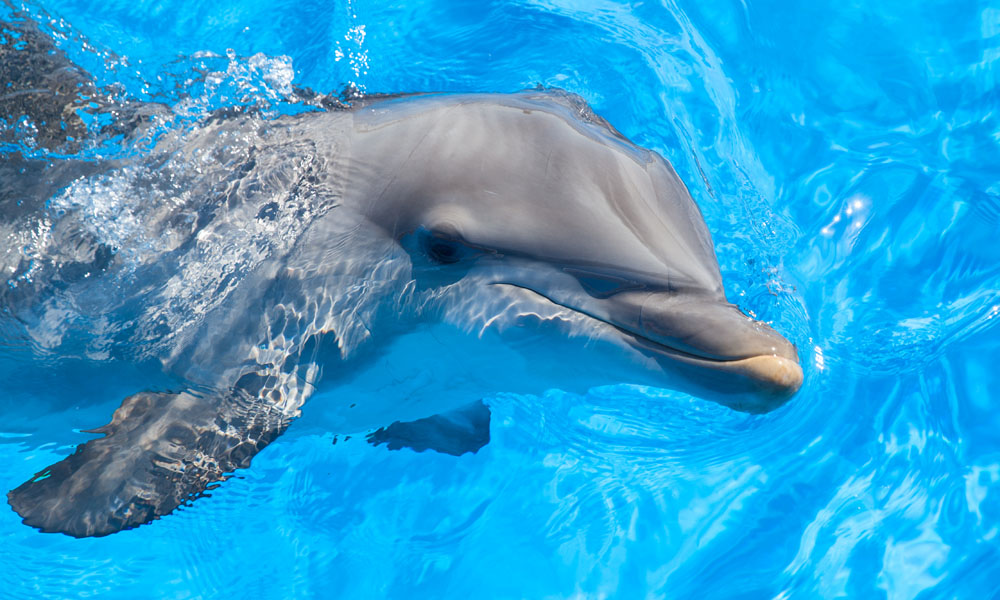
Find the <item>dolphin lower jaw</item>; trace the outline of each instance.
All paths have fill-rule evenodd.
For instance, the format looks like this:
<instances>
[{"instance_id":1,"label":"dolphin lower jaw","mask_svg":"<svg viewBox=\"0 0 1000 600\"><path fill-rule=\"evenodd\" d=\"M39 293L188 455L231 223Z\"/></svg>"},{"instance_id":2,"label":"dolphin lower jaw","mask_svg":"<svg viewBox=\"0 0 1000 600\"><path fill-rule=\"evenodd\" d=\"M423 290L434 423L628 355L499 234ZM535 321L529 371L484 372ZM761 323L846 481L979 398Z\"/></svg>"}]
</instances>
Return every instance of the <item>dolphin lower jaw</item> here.
<instances>
[{"instance_id":1,"label":"dolphin lower jaw","mask_svg":"<svg viewBox=\"0 0 1000 600\"><path fill-rule=\"evenodd\" d=\"M657 356L661 356L675 362L707 372L705 378L712 379L711 372L732 376L736 381L715 381L716 385L709 385L719 391L730 392L756 391L766 394L789 397L799 390L803 381L803 371L797 361L777 354L765 354L733 359L708 358L683 351L619 328L621 332L630 337L633 345ZM741 385L739 380L743 380L747 385Z\"/></svg>"},{"instance_id":2,"label":"dolphin lower jaw","mask_svg":"<svg viewBox=\"0 0 1000 600\"><path fill-rule=\"evenodd\" d=\"M637 312L634 318L607 318L564 302L560 302L532 288L514 283L497 281L490 284L517 288L549 303L601 324L621 336L627 344L655 360L667 371L679 373L699 388L700 393L711 395L721 403L746 412L766 412L780 406L802 386L803 374L794 346L767 325L752 319L730 305L719 305L731 315L738 315L733 322L714 323L715 327L736 326L760 336L759 349L756 353L744 347L731 354L721 353L718 347L702 350L683 340L672 343L671 338L656 334L658 330Z\"/></svg>"}]
</instances>

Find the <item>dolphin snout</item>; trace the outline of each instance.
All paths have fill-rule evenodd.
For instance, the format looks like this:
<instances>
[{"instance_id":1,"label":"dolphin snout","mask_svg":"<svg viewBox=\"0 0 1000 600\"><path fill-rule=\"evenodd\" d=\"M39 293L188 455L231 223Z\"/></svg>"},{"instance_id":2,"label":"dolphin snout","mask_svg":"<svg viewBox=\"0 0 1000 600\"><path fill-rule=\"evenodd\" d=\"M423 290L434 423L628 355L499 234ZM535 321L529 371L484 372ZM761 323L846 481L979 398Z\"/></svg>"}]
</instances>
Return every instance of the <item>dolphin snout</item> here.
<instances>
[{"instance_id":1,"label":"dolphin snout","mask_svg":"<svg viewBox=\"0 0 1000 600\"><path fill-rule=\"evenodd\" d=\"M670 359L695 367L704 374L698 378L715 387L737 391L749 387L764 396L773 397L768 403L778 405L799 389L803 381L803 374L794 345L767 324L751 318L721 297L656 292L640 294L621 294L610 299L609 316L620 327L631 332L649 348L660 347L660 352Z\"/></svg>"},{"instance_id":2,"label":"dolphin snout","mask_svg":"<svg viewBox=\"0 0 1000 600\"><path fill-rule=\"evenodd\" d=\"M785 357L772 355L762 355L731 362L732 368L755 382L765 391L772 392L779 395L792 395L801 387L803 380L803 372L798 362Z\"/></svg>"},{"instance_id":3,"label":"dolphin snout","mask_svg":"<svg viewBox=\"0 0 1000 600\"><path fill-rule=\"evenodd\" d=\"M708 297L680 298L651 293L643 302L639 315L639 333L650 339L694 355L714 360L729 361L762 356L778 356L797 362L797 353L793 345L771 327L744 314L734 305Z\"/></svg>"}]
</instances>

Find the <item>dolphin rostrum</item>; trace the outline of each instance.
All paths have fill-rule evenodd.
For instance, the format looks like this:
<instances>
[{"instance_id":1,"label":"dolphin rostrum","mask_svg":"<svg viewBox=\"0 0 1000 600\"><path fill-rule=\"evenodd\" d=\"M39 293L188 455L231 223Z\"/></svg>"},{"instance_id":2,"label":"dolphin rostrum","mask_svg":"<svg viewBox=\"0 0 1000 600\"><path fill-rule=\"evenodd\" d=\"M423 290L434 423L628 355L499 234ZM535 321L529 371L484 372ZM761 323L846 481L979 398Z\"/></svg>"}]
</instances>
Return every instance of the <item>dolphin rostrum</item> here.
<instances>
[{"instance_id":1,"label":"dolphin rostrum","mask_svg":"<svg viewBox=\"0 0 1000 600\"><path fill-rule=\"evenodd\" d=\"M466 406L500 386L567 385L577 357L588 357L584 385L625 381L675 387L749 413L773 410L798 389L803 377L794 346L767 325L749 318L727 301L709 233L696 204L666 159L625 139L575 95L552 90L504 94L430 94L360 100L351 107L267 119L247 114L211 117L194 126L164 134L139 157L40 166L17 153L4 156L6 173L36 172L32 185L11 177L0 193L8 238L33 227L32 260L6 248L8 284L0 293L0 317L19 324L21 337L50 352L76 353L94 360L156 360L183 384L182 389L139 392L125 399L99 435L8 494L9 502L29 526L79 537L105 535L162 517L241 468L286 428L309 396L318 393L339 409L335 421L345 434L397 422L433 423L436 415L447 415L444 431L483 426L482 410ZM396 395L380 373L379 355L403 338L438 340L455 385L442 381ZM446 354L452 338L472 348L493 344L518 358L498 369L519 369L533 376L473 383L491 367L469 352ZM336 394L348 383L380 392L344 403ZM20 190L43 195L33 201L13 203ZM375 443L393 434L393 427L379 430Z\"/></svg>"}]
</instances>

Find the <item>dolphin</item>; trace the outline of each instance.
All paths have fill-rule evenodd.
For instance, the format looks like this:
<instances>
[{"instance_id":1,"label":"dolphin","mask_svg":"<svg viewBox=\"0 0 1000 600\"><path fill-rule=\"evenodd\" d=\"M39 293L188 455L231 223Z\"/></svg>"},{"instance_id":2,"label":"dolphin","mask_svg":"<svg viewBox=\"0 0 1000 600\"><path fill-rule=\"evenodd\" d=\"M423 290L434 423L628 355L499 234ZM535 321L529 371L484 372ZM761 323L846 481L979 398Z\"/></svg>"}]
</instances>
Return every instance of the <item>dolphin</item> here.
<instances>
[{"instance_id":1,"label":"dolphin","mask_svg":"<svg viewBox=\"0 0 1000 600\"><path fill-rule=\"evenodd\" d=\"M48 185L6 184L0 204L24 188L34 196L0 221L11 239L31 228L33 261L7 247L8 284L0 293L0 316L21 328L15 337L54 353L82 355L94 360L156 361L181 384L178 389L139 391L125 399L97 436L9 493L8 502L28 526L78 537L102 536L157 520L223 481L282 433L312 395L332 406L338 433L373 431L371 442L435 448L422 433L475 430L473 451L488 440L488 409L478 400L499 385L511 391L628 381L677 388L738 410L760 414L783 405L804 379L794 346L767 324L750 318L727 300L710 235L697 205L666 159L627 140L579 97L556 89L506 94L420 94L359 99L349 105L268 119L254 114L216 115L164 134L137 156L39 166ZM432 375L418 384L392 382L382 359L406 343L417 344ZM31 172L32 158L6 156L8 172ZM501 350L513 358L500 366L489 358ZM139 126L124 143L147 138Z\"/></svg>"}]
</instances>

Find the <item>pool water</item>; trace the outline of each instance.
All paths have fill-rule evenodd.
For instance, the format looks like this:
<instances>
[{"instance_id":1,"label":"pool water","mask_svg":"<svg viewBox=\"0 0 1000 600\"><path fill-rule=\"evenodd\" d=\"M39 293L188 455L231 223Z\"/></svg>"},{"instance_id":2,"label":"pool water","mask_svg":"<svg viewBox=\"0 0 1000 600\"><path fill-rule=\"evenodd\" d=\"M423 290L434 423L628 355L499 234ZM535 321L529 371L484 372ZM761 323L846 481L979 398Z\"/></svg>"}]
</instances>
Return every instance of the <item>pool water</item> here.
<instances>
[{"instance_id":1,"label":"pool water","mask_svg":"<svg viewBox=\"0 0 1000 600\"><path fill-rule=\"evenodd\" d=\"M485 400L493 412L489 446L464 456L386 450L328 429L321 396L306 405L302 418L235 477L203 499L151 525L96 540L41 534L0 508L0 596L7 598L816 598L1000 598L1000 328L1000 2L852 2L536 0L456 1L46 0L21 7L43 24L63 51L123 98L176 104L192 120L224 105L264 104L277 113L298 110L290 99L293 85L334 92L351 83L366 92L515 91L542 84L576 92L629 138L666 156L690 188L712 232L729 299L787 335L799 348L806 384L787 406L765 416L747 415L666 389L616 385L573 393L571 384L522 396L498 386ZM7 352L1 336L0 487L10 490L90 437L83 430L103 424L125 396L150 386L150 370Z\"/></svg>"}]
</instances>

